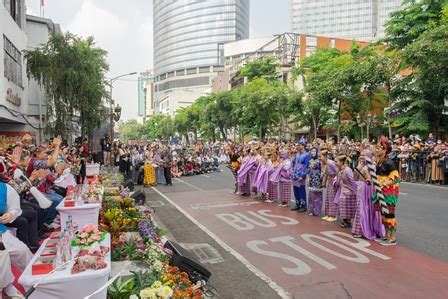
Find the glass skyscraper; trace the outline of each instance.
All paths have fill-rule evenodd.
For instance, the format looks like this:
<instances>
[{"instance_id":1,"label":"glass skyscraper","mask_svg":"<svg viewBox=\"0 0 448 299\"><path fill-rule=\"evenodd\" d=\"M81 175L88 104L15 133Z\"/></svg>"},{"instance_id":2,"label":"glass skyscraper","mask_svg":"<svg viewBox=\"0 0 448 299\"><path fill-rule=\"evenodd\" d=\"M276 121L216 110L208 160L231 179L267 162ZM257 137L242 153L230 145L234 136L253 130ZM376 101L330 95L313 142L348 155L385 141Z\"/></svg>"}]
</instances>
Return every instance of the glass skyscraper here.
<instances>
[{"instance_id":1,"label":"glass skyscraper","mask_svg":"<svg viewBox=\"0 0 448 299\"><path fill-rule=\"evenodd\" d=\"M156 106L163 105L162 109L156 108L156 113L174 114L177 108L191 104L194 97L198 97L210 91L211 79L217 72L223 70L224 60L224 43L249 37L249 18L250 0L179 0L175 1L153 0L154 44L154 64L155 80L154 89ZM179 91L177 96L172 92ZM187 91L189 96L184 96ZM169 99L166 97L170 92Z\"/></svg>"},{"instance_id":2,"label":"glass skyscraper","mask_svg":"<svg viewBox=\"0 0 448 299\"><path fill-rule=\"evenodd\" d=\"M373 41L384 37L384 25L389 18L390 13L400 8L402 0L292 0L292 31L298 33L352 39L363 41Z\"/></svg>"}]
</instances>

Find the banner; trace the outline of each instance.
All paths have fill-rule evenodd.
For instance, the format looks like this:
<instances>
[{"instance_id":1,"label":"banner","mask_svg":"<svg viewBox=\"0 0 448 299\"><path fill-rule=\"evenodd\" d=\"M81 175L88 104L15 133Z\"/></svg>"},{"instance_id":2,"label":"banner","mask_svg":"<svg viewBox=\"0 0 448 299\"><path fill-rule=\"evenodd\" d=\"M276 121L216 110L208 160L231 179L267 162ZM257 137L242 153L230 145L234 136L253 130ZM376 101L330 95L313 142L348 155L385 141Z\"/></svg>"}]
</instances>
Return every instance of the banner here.
<instances>
[{"instance_id":1,"label":"banner","mask_svg":"<svg viewBox=\"0 0 448 299\"><path fill-rule=\"evenodd\" d=\"M36 138L36 133L34 132L16 132L12 131L14 132L0 132L0 148L8 148L8 147L16 145L17 143L21 143L23 138L30 140L32 142L34 142Z\"/></svg>"}]
</instances>

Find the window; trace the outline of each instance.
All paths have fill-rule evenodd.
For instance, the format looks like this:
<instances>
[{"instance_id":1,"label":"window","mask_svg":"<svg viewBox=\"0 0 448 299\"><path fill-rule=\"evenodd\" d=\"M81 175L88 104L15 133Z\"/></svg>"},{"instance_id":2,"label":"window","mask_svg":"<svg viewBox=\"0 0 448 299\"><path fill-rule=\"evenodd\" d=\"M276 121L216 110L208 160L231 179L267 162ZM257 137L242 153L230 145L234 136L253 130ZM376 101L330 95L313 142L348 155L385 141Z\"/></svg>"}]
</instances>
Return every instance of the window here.
<instances>
[{"instance_id":1,"label":"window","mask_svg":"<svg viewBox=\"0 0 448 299\"><path fill-rule=\"evenodd\" d=\"M20 0L3 0L3 3L7 11L18 25L20 28L21 26L21 15L22 9L21 5L22 5Z\"/></svg>"},{"instance_id":2,"label":"window","mask_svg":"<svg viewBox=\"0 0 448 299\"><path fill-rule=\"evenodd\" d=\"M225 58L224 53L224 45L223 43L219 43L218 46L218 65L224 65Z\"/></svg>"},{"instance_id":3,"label":"window","mask_svg":"<svg viewBox=\"0 0 448 299\"><path fill-rule=\"evenodd\" d=\"M4 53L4 76L10 81L14 82L18 86L22 87L22 63L21 65L22 57L21 52L13 45L5 35L3 35Z\"/></svg>"}]
</instances>

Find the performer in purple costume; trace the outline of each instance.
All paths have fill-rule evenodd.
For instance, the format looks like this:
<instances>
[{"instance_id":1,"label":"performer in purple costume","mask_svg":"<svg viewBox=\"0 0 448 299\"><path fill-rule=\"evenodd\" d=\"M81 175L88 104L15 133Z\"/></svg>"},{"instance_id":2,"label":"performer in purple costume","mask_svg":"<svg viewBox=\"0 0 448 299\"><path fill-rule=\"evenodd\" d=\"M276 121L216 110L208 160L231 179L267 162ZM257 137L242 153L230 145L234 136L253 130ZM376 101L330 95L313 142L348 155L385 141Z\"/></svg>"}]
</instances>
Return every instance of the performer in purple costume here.
<instances>
[{"instance_id":1,"label":"performer in purple costume","mask_svg":"<svg viewBox=\"0 0 448 299\"><path fill-rule=\"evenodd\" d=\"M337 157L335 162L337 167L340 169L336 183L340 186L339 209L339 213L342 220L340 226L343 228L351 228L351 222L354 217L356 212L357 190L357 184L354 178L353 172L349 166L351 162L351 159L345 155L341 155Z\"/></svg>"},{"instance_id":2,"label":"performer in purple costume","mask_svg":"<svg viewBox=\"0 0 448 299\"><path fill-rule=\"evenodd\" d=\"M338 169L334 161L328 158L328 149L324 149L319 152L319 158L322 163L323 167L323 171L324 175L323 184L326 188L326 196L324 210L325 215L322 219L329 222L333 222L337 220L338 213L339 209L338 205L335 203L335 196L336 192L334 184L333 184L338 172Z\"/></svg>"},{"instance_id":3,"label":"performer in purple costume","mask_svg":"<svg viewBox=\"0 0 448 299\"><path fill-rule=\"evenodd\" d=\"M361 153L360 162L355 173L355 179L358 180L358 197L355 217L353 221L352 229L352 233L355 238L359 238L363 237L370 240L375 240L373 239L384 237L385 233L384 227L382 224L380 212L376 211L375 210L371 199L374 192L374 187L371 181L371 177L368 168L365 163L365 156L373 160L373 153L369 150L365 150Z\"/></svg>"}]
</instances>

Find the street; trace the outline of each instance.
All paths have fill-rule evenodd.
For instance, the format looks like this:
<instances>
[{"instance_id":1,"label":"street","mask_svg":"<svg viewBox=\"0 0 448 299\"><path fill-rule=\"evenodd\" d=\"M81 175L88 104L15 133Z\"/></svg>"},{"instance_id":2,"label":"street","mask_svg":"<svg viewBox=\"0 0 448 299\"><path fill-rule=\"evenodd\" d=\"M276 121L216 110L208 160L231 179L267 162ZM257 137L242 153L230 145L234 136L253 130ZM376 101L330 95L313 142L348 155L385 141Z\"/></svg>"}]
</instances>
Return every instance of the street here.
<instances>
[{"instance_id":1,"label":"street","mask_svg":"<svg viewBox=\"0 0 448 299\"><path fill-rule=\"evenodd\" d=\"M448 223L444 218L444 212L448 207L447 189L443 187L407 184L402 184L398 213L399 233L398 238L399 246L385 248L366 240L351 238L350 231L341 229L337 224L324 222L317 218L280 208L275 204L263 203L231 194L234 182L231 172L225 171L217 173L174 179L172 187L161 186L145 188L148 204L154 207L156 218L170 233L169 237L189 248L212 274L210 283L216 288L219 298L375 298L379 295L385 298L448 298L448 291L442 284L448 280Z\"/></svg>"}]
</instances>

